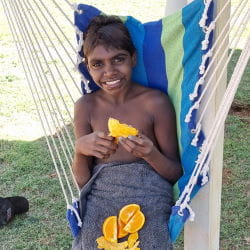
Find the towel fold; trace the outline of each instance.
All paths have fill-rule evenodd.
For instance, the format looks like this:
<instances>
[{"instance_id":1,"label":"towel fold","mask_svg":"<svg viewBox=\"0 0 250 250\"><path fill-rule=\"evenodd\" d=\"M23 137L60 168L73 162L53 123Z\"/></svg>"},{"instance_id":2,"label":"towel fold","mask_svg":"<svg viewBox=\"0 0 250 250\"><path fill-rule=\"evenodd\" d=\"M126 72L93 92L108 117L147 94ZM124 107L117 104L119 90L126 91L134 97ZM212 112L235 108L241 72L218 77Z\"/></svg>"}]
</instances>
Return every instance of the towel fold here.
<instances>
[{"instance_id":1,"label":"towel fold","mask_svg":"<svg viewBox=\"0 0 250 250\"><path fill-rule=\"evenodd\" d=\"M82 189L80 198L81 214L83 222L81 231L73 243L73 249L81 250L93 250L97 249L96 239L102 235L102 225L105 219L109 216L118 215L119 210L124 206L133 203L135 203L141 206L141 210L144 214L146 219L144 226L139 232L140 248L143 250L150 250L154 249L161 250L173 249L170 242L168 229L167 225L173 203L172 185L159 175L149 164L143 161L129 163L114 163L100 164L94 167L91 179Z\"/></svg>"}]
</instances>

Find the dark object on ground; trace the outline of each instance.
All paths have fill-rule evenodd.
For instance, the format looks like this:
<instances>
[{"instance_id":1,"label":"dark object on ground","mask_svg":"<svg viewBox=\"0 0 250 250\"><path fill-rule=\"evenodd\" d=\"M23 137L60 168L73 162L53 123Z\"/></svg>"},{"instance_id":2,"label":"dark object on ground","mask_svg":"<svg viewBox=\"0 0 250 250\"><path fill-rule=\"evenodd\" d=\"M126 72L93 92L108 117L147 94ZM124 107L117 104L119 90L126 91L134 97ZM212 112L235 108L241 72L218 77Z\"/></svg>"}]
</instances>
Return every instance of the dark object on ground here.
<instances>
[{"instance_id":1,"label":"dark object on ground","mask_svg":"<svg viewBox=\"0 0 250 250\"><path fill-rule=\"evenodd\" d=\"M19 196L16 196L12 197L5 197L7 198L0 197L0 226L6 225L16 214L19 214L27 212L29 209L29 203L27 199L23 197Z\"/></svg>"}]
</instances>

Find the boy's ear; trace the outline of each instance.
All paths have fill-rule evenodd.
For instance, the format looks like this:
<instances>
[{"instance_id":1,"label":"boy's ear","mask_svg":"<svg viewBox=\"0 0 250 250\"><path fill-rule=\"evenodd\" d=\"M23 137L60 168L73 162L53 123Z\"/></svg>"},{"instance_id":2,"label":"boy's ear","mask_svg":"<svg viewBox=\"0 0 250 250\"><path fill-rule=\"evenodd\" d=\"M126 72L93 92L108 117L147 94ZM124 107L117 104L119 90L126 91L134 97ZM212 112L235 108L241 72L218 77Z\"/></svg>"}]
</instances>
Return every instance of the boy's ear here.
<instances>
[{"instance_id":1,"label":"boy's ear","mask_svg":"<svg viewBox=\"0 0 250 250\"><path fill-rule=\"evenodd\" d=\"M137 56L135 51L134 54L132 56L132 66L135 67L137 62Z\"/></svg>"}]
</instances>

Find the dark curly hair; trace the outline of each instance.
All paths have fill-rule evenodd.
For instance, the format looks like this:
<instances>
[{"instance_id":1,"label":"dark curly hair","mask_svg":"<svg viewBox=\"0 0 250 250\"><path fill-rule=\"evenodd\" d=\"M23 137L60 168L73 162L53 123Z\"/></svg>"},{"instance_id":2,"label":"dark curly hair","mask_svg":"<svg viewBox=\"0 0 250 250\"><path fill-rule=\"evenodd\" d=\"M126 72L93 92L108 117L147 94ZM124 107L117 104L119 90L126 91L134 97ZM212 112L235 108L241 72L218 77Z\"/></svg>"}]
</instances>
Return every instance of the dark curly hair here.
<instances>
[{"instance_id":1,"label":"dark curly hair","mask_svg":"<svg viewBox=\"0 0 250 250\"><path fill-rule=\"evenodd\" d=\"M83 36L84 41L83 50L86 61L89 54L93 49L99 45L102 45L107 48L113 48L125 50L129 52L132 56L135 52L135 48L134 46L128 30L119 17L113 16L99 15L92 19L88 27L86 32Z\"/></svg>"}]
</instances>

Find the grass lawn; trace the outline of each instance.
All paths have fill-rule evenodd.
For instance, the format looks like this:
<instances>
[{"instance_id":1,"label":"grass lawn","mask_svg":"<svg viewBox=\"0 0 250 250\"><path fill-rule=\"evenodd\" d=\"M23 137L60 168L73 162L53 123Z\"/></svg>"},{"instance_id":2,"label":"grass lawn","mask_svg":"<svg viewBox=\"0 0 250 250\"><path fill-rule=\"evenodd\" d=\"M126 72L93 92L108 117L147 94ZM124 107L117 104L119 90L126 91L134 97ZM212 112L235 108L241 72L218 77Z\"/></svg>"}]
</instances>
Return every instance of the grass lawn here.
<instances>
[{"instance_id":1,"label":"grass lawn","mask_svg":"<svg viewBox=\"0 0 250 250\"><path fill-rule=\"evenodd\" d=\"M70 249L72 238L65 217L66 205L45 140L42 134L42 130L38 120L36 112L19 60L1 7L0 8L0 21L1 25L0 34L0 196L7 196L22 195L28 198L30 205L30 209L28 213L18 216L5 227L0 228L0 250L31 249ZM248 64L226 123L225 132L224 161L223 176L220 245L221 250L242 250L250 248L249 211L249 198L250 194L249 183L249 176L250 156L249 152L250 124L250 65ZM140 17L138 0L125 1L129 6L123 6L133 8L137 11L133 15ZM232 59L228 69L230 75L241 50L237 50ZM162 9L164 5L161 1L155 1L155 8ZM99 0L99 7L107 11L107 4ZM181 238L176 245L176 249L183 249ZM152 16L147 16L148 20L156 18L154 10ZM122 4L122 1L115 1L114 5Z\"/></svg>"}]
</instances>

